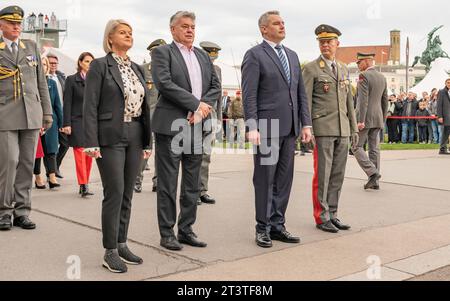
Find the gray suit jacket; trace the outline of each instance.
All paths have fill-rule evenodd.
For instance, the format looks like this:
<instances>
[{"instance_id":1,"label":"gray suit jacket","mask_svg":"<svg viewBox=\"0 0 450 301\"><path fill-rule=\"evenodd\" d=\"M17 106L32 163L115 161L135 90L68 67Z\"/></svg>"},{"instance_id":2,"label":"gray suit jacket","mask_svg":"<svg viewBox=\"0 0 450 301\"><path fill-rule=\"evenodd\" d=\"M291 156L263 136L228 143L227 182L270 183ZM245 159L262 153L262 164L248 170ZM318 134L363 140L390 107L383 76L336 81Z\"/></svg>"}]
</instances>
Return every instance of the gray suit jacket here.
<instances>
[{"instance_id":1,"label":"gray suit jacket","mask_svg":"<svg viewBox=\"0 0 450 301\"><path fill-rule=\"evenodd\" d=\"M246 121L252 120L247 124L250 130L258 129L262 138L267 138L288 136L292 131L299 137L301 126L312 126L299 60L296 53L288 48L284 47L289 62L290 72L290 85L289 83L279 57L268 43L264 41L262 43L248 50L244 57L242 65L242 82L244 113ZM279 120L279 131L275 131L271 126L272 120ZM252 124L254 121L267 120L267 129L263 126Z\"/></svg>"},{"instance_id":2,"label":"gray suit jacket","mask_svg":"<svg viewBox=\"0 0 450 301\"><path fill-rule=\"evenodd\" d=\"M13 60L11 52L1 36L0 38L0 68L5 69L14 70L19 69L19 73L21 78L20 94L16 99L14 95L14 76L6 78L0 80L0 130L11 130L38 129L43 126L43 114L51 116L52 111L46 77L43 72L41 62L40 54L35 43L29 40L20 40L18 50L17 60Z\"/></svg>"},{"instance_id":3,"label":"gray suit jacket","mask_svg":"<svg viewBox=\"0 0 450 301\"><path fill-rule=\"evenodd\" d=\"M444 125L446 126L450 126L450 100L449 91L447 88L443 88L445 89L440 90L438 95L437 112L437 116L444 119Z\"/></svg>"},{"instance_id":4,"label":"gray suit jacket","mask_svg":"<svg viewBox=\"0 0 450 301\"><path fill-rule=\"evenodd\" d=\"M388 106L387 83L384 76L373 68L372 68L361 73L359 79L357 87L357 98L356 115L358 123L365 123L365 128L383 128L387 116Z\"/></svg>"},{"instance_id":5,"label":"gray suit jacket","mask_svg":"<svg viewBox=\"0 0 450 301\"><path fill-rule=\"evenodd\" d=\"M189 112L193 112L197 110L200 102L192 93L188 70L181 53L174 41L173 43L155 48L152 52L152 76L157 89L159 93L158 102L152 117L152 128L153 132L166 135L173 136L180 132L182 128L176 129L172 129L172 123L176 120L183 121L183 125L188 125L187 117ZM202 101L214 107L221 94L221 85L208 54L203 50L195 47L194 51L199 62L202 72Z\"/></svg>"}]
</instances>

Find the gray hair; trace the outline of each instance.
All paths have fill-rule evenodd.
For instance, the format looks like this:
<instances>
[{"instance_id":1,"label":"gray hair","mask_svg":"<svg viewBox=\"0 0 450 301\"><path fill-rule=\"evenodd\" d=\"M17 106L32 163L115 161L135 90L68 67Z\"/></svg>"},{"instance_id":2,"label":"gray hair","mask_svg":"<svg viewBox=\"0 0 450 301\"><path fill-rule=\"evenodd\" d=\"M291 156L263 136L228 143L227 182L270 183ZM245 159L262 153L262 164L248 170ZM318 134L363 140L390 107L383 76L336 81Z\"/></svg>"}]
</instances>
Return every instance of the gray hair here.
<instances>
[{"instance_id":1,"label":"gray hair","mask_svg":"<svg viewBox=\"0 0 450 301\"><path fill-rule=\"evenodd\" d=\"M274 15L280 16L280 15L279 11L275 10L271 10L273 11L268 11L266 12L262 15L261 16L258 21L258 26L261 27L267 25L268 23L269 16Z\"/></svg>"},{"instance_id":2,"label":"gray hair","mask_svg":"<svg viewBox=\"0 0 450 301\"><path fill-rule=\"evenodd\" d=\"M112 52L112 46L110 42L109 41L110 36L114 33L117 27L122 24L127 26L131 29L132 29L131 25L126 21L121 19L111 19L113 20L109 20L107 24L106 24L103 41L103 48L106 54Z\"/></svg>"},{"instance_id":3,"label":"gray hair","mask_svg":"<svg viewBox=\"0 0 450 301\"><path fill-rule=\"evenodd\" d=\"M181 18L185 18L185 17L189 18L194 21L196 20L196 17L194 12L184 11L177 11L170 19L170 26L174 26L175 23Z\"/></svg>"}]
</instances>

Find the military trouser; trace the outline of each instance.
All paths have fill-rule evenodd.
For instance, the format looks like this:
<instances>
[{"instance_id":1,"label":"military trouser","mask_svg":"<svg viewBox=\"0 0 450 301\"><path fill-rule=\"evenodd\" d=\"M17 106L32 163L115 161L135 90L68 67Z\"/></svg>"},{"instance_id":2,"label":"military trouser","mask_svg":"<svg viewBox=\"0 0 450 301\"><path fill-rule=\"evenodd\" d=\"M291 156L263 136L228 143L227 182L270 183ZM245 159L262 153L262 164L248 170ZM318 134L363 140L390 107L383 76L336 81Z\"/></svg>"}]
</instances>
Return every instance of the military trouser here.
<instances>
[{"instance_id":1,"label":"military trouser","mask_svg":"<svg viewBox=\"0 0 450 301\"><path fill-rule=\"evenodd\" d=\"M365 173L369 177L379 172L380 164L379 134L381 130L380 128L369 128L361 130L358 134L359 136L359 142L357 146L351 149L358 163ZM365 143L368 143L368 151L369 155L368 156L363 147Z\"/></svg>"},{"instance_id":2,"label":"military trouser","mask_svg":"<svg viewBox=\"0 0 450 301\"><path fill-rule=\"evenodd\" d=\"M313 188L313 200L314 216L316 224L321 224L325 223L331 219L337 218L338 204L344 178L348 152L348 145L349 141L348 137L315 137L316 143L314 151L314 165Z\"/></svg>"}]
</instances>

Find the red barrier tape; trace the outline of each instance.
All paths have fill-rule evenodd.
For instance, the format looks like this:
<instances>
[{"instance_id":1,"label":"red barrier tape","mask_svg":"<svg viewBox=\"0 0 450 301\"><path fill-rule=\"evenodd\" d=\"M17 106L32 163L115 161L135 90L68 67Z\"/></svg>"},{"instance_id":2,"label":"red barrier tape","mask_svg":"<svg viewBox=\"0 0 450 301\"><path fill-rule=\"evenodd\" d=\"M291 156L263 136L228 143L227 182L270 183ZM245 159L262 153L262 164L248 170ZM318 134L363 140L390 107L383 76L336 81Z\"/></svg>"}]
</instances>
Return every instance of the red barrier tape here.
<instances>
[{"instance_id":1,"label":"red barrier tape","mask_svg":"<svg viewBox=\"0 0 450 301\"><path fill-rule=\"evenodd\" d=\"M432 116L389 116L386 118L391 119L424 119L435 120L439 118L435 116L434 117Z\"/></svg>"}]
</instances>

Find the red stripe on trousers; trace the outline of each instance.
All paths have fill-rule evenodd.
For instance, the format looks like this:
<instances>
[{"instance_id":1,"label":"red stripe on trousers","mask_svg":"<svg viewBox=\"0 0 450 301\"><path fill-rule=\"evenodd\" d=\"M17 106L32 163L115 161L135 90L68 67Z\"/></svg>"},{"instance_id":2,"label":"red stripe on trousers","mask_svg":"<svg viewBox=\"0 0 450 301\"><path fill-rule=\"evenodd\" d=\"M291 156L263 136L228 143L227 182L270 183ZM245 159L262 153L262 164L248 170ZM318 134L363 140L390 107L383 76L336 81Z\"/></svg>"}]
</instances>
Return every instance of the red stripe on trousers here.
<instances>
[{"instance_id":1,"label":"red stripe on trousers","mask_svg":"<svg viewBox=\"0 0 450 301\"><path fill-rule=\"evenodd\" d=\"M323 222L320 216L323 212L322 206L321 205L319 201L318 190L319 185L318 180L319 175L318 174L318 148L317 143L314 148L313 158L314 170L312 186L312 196L313 202L314 216L316 224L322 224Z\"/></svg>"},{"instance_id":2,"label":"red stripe on trousers","mask_svg":"<svg viewBox=\"0 0 450 301\"><path fill-rule=\"evenodd\" d=\"M78 182L79 185L86 184L90 183L89 182L90 175L92 164L92 158L88 156L83 152L84 148L78 148L74 147L73 149L76 166L76 170Z\"/></svg>"}]
</instances>

